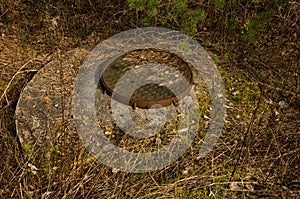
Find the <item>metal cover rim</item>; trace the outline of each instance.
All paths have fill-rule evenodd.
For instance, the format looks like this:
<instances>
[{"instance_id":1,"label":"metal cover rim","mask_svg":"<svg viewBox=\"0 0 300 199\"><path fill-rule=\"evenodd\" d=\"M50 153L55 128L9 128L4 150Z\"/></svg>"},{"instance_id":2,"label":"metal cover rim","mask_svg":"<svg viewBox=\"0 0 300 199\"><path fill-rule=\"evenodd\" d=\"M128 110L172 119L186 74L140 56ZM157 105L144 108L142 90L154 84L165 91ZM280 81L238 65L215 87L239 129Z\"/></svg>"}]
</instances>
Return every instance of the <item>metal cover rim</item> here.
<instances>
[{"instance_id":1,"label":"metal cover rim","mask_svg":"<svg viewBox=\"0 0 300 199\"><path fill-rule=\"evenodd\" d=\"M126 97L115 92L108 87L102 77L101 78L101 83L103 86L108 95L110 95L113 99L126 105L128 105L127 103L134 108L138 107L139 108L147 109L152 108L156 108L155 104L156 105L160 105L164 107L168 106L172 104L175 104L181 100L184 96L188 95L190 91L193 84L192 78L191 80L188 87L184 89L184 91L178 95L174 97L168 98L161 100L134 100L130 98Z\"/></svg>"},{"instance_id":2,"label":"metal cover rim","mask_svg":"<svg viewBox=\"0 0 300 199\"><path fill-rule=\"evenodd\" d=\"M114 64L112 63L103 69L104 70L100 78L100 84L104 92L105 92L109 95L115 100L126 105L130 105L134 108L138 107L139 108L147 109L152 108L156 108L161 106L165 107L171 105L172 103L175 104L179 101L190 92L191 88L193 84L193 73L191 67L181 58L177 56L179 58L184 62L184 66L181 65L182 69L184 70L182 75L186 82L186 83L183 88L180 88L179 93L178 91L176 96L172 91L172 95L170 95L162 99L156 99L148 100L144 99L134 98L131 96L125 96L113 90L113 88L116 85L108 81L113 77L113 81L120 78L115 78L116 76L120 76L121 72L117 75L113 74L109 74L108 70L107 69ZM157 95L160 93L157 94L151 89L153 92L149 94L149 98L153 98L153 96ZM123 70L126 69L126 71L129 67L130 66L125 64L125 69L123 65ZM179 66L172 66L172 68L179 68ZM111 71L116 72L116 69L115 71L111 70ZM163 93L167 95L169 94Z\"/></svg>"}]
</instances>

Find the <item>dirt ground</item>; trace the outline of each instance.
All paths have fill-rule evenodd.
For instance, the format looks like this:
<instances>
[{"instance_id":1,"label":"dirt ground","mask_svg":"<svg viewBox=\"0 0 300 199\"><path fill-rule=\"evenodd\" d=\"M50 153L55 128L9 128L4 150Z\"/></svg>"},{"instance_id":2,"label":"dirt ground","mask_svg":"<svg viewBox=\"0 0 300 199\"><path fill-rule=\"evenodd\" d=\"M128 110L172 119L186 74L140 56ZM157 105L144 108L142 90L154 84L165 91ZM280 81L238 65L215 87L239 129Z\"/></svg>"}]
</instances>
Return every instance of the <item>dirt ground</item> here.
<instances>
[{"instance_id":1,"label":"dirt ground","mask_svg":"<svg viewBox=\"0 0 300 199\"><path fill-rule=\"evenodd\" d=\"M46 152L43 148L33 150L20 145L16 132L14 112L21 92L26 85L38 71L53 59L78 46L94 46L114 34L137 27L143 27L143 13L129 8L126 1L115 0L107 1L39 1L1 0L0 7L0 131L0 198L153 198L300 198L300 192L300 108L299 76L300 62L300 4L296 1L288 1L275 8L273 16L259 33L261 37L253 42L242 38L242 34L254 13L266 11L269 5L266 0L251 4L247 1L237 1L238 9L234 12L217 8L210 3L194 4L206 10L206 19L199 24L193 38L198 40L213 58L219 69L224 72L224 82L229 85L234 82L238 89L259 88L259 92L244 98L229 97L232 101L236 100L240 107L235 107L228 113L231 123L225 127L222 139L208 156L200 160L190 151L177 161L166 168L155 172L142 174L133 174L112 170L86 154L82 148L60 145ZM234 19L236 24L234 31L229 33L227 28L222 25L222 20L227 17ZM251 100L255 102L248 111L249 120L242 120L244 112L240 112ZM179 30L176 24L165 23L156 26ZM265 115L260 104L267 104L270 114ZM75 151L73 156L63 155L68 151L68 147ZM246 86L244 79L253 83ZM228 95L233 93L227 85ZM227 73L236 74L228 78ZM259 101L261 95L263 103ZM241 115L242 119L235 117Z\"/></svg>"}]
</instances>

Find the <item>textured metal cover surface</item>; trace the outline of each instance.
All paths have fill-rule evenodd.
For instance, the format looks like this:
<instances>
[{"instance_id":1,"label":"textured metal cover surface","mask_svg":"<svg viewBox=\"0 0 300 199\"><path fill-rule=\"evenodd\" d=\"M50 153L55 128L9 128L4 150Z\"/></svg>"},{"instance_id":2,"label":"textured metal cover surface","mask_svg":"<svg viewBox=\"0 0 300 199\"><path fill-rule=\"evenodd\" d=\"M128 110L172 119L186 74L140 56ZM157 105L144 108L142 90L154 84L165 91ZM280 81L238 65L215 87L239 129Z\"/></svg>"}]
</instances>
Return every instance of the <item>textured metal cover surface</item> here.
<instances>
[{"instance_id":1,"label":"textured metal cover surface","mask_svg":"<svg viewBox=\"0 0 300 199\"><path fill-rule=\"evenodd\" d=\"M190 92L193 80L193 76L191 68L184 60L177 56L163 51L159 52L150 51L148 55L152 53L151 59L147 59L147 56L142 56L143 50L138 57L135 56L130 52L118 58L106 68L105 68L100 81L105 91L117 101L127 104L134 107L145 108L151 108L155 105L167 106L178 101ZM140 80L143 80L156 83L150 83L142 85ZM128 90L137 88L132 95L128 94ZM139 61L133 58L139 58L142 57L142 61ZM119 86L118 90L114 89L117 83ZM121 78L126 74L127 74L127 78ZM144 66L148 63L148 67Z\"/></svg>"}]
</instances>

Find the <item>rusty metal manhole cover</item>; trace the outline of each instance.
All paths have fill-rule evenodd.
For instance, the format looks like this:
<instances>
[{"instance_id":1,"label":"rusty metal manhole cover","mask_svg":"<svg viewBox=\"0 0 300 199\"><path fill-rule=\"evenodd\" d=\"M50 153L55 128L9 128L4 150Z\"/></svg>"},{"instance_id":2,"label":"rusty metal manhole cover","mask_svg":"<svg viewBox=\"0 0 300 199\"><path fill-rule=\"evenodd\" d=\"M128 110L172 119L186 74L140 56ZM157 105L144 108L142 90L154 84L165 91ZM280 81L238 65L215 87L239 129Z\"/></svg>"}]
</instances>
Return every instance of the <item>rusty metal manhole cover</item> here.
<instances>
[{"instance_id":1,"label":"rusty metal manhole cover","mask_svg":"<svg viewBox=\"0 0 300 199\"><path fill-rule=\"evenodd\" d=\"M193 77L192 70L189 64L175 54L164 51L151 49L144 49L142 50L138 50L127 53L117 59L111 64L105 68L100 80L101 85L108 94L112 96L113 99L117 101L133 107L146 108L158 107L156 105L166 106L177 102L190 92L191 87L193 83ZM133 93L127 92L134 89Z\"/></svg>"}]
</instances>

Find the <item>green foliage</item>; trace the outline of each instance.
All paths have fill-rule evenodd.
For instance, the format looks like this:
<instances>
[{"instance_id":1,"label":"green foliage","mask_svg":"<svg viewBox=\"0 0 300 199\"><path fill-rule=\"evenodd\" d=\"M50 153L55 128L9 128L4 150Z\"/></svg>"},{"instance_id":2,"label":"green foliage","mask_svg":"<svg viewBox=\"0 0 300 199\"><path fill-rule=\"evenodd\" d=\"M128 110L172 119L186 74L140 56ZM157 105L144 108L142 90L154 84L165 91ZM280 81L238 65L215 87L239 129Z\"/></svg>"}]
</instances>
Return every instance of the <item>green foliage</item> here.
<instances>
[{"instance_id":1,"label":"green foliage","mask_svg":"<svg viewBox=\"0 0 300 199\"><path fill-rule=\"evenodd\" d=\"M130 7L137 10L137 11L144 10L146 6L146 5L145 1L141 0L128 0L129 7Z\"/></svg>"},{"instance_id":2,"label":"green foliage","mask_svg":"<svg viewBox=\"0 0 300 199\"><path fill-rule=\"evenodd\" d=\"M158 6L160 2L160 0L148 0L147 6L146 9L149 16L153 17L157 14L158 10Z\"/></svg>"},{"instance_id":3,"label":"green foliage","mask_svg":"<svg viewBox=\"0 0 300 199\"><path fill-rule=\"evenodd\" d=\"M219 57L215 55L213 55L212 58L215 64L217 65L219 62Z\"/></svg>"},{"instance_id":4,"label":"green foliage","mask_svg":"<svg viewBox=\"0 0 300 199\"><path fill-rule=\"evenodd\" d=\"M183 13L185 10L188 4L188 0L173 0L173 4L171 5L173 5L172 9L172 13L177 14Z\"/></svg>"},{"instance_id":5,"label":"green foliage","mask_svg":"<svg viewBox=\"0 0 300 199\"><path fill-rule=\"evenodd\" d=\"M271 20L274 14L274 11L275 10L271 9L267 11L266 12L258 13L258 15L257 19L263 23L265 23Z\"/></svg>"},{"instance_id":6,"label":"green foliage","mask_svg":"<svg viewBox=\"0 0 300 199\"><path fill-rule=\"evenodd\" d=\"M195 1L191 0L170 0L166 1L158 0L128 0L129 7L137 11L138 14L142 16L143 25L148 26L154 26L167 25L178 28L186 34L190 35L194 35L197 31L202 21L206 20L207 14L204 9L198 6L195 6ZM275 9L276 9L288 0L271 0L267 1L257 0L252 0L244 6L246 10L249 8L253 9L253 5L255 10L248 10L253 17L249 19L242 33L242 40L249 41L254 43L260 39L260 35L264 30L266 23L272 19ZM217 22L221 25L221 29L218 29L218 23L216 27L218 30L222 30L229 35L234 36L241 25L237 19L239 18L234 13L240 9L241 2L236 2L221 0L209 0L209 3L216 8L215 12L220 14L217 16L222 16L221 20ZM258 10L262 3L265 7L265 11L259 13ZM224 13L231 13L226 16L223 16Z\"/></svg>"},{"instance_id":7,"label":"green foliage","mask_svg":"<svg viewBox=\"0 0 300 199\"><path fill-rule=\"evenodd\" d=\"M263 24L252 19L251 19L248 24L244 33L243 31L242 38L243 40L247 40L254 43L260 39L260 34L264 29L264 24Z\"/></svg>"},{"instance_id":8,"label":"green foliage","mask_svg":"<svg viewBox=\"0 0 300 199\"><path fill-rule=\"evenodd\" d=\"M194 10L196 11L191 11L187 12L186 20L185 18L181 23L183 31L190 34L195 34L197 30L197 26L200 21L205 19L206 18L206 14L204 10Z\"/></svg>"},{"instance_id":9,"label":"green foliage","mask_svg":"<svg viewBox=\"0 0 300 199\"><path fill-rule=\"evenodd\" d=\"M191 35L197 31L197 27L199 23L206 18L206 14L204 10L198 9L189 9L189 0L174 0L166 2L162 2L161 0L128 0L128 4L130 8L134 9L141 12L143 16L143 24L146 26L155 26L159 24L165 25L166 24L171 24L172 26L176 26L185 33Z\"/></svg>"},{"instance_id":10,"label":"green foliage","mask_svg":"<svg viewBox=\"0 0 300 199\"><path fill-rule=\"evenodd\" d=\"M227 61L229 60L229 56L228 53L225 53L223 56L224 60Z\"/></svg>"},{"instance_id":11,"label":"green foliage","mask_svg":"<svg viewBox=\"0 0 300 199\"><path fill-rule=\"evenodd\" d=\"M243 33L242 35L242 39L245 40L255 43L256 42L260 39L261 35L261 33L265 30L265 26L267 22L271 20L273 16L273 11L272 9L270 10L265 12L259 13L253 18L251 19L250 20L246 27L246 29Z\"/></svg>"},{"instance_id":12,"label":"green foliage","mask_svg":"<svg viewBox=\"0 0 300 199\"><path fill-rule=\"evenodd\" d=\"M33 154L33 150L34 151L32 146L25 144L23 144L22 147L25 153L29 155Z\"/></svg>"}]
</instances>

